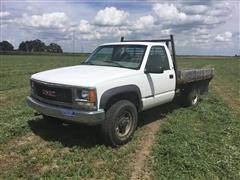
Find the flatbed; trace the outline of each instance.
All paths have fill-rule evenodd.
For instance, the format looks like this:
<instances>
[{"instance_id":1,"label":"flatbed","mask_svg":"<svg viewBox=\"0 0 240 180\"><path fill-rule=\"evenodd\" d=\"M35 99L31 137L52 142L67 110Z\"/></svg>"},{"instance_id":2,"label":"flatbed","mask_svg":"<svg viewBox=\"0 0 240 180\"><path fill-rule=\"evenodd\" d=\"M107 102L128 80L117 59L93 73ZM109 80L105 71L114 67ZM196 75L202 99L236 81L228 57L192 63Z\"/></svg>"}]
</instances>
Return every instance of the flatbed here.
<instances>
[{"instance_id":1,"label":"flatbed","mask_svg":"<svg viewBox=\"0 0 240 180\"><path fill-rule=\"evenodd\" d=\"M178 70L176 74L177 74L177 84L182 85L180 84L185 84L199 81L208 80L212 79L214 75L214 69L212 68L205 68L203 69L192 69Z\"/></svg>"}]
</instances>

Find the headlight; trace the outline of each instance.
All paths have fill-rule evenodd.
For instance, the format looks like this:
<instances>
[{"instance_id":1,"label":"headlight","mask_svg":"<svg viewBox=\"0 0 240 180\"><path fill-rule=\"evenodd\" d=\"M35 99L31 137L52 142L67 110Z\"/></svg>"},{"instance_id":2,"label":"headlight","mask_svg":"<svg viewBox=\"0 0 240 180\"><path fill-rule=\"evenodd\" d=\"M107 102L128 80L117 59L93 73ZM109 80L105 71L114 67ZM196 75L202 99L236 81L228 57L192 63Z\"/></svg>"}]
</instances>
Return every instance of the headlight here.
<instances>
[{"instance_id":1,"label":"headlight","mask_svg":"<svg viewBox=\"0 0 240 180\"><path fill-rule=\"evenodd\" d=\"M77 98L75 100L80 107L81 108L87 110L96 110L97 108L97 100L96 91L95 89L91 89L83 88L81 89L77 89L77 95L76 93Z\"/></svg>"}]
</instances>

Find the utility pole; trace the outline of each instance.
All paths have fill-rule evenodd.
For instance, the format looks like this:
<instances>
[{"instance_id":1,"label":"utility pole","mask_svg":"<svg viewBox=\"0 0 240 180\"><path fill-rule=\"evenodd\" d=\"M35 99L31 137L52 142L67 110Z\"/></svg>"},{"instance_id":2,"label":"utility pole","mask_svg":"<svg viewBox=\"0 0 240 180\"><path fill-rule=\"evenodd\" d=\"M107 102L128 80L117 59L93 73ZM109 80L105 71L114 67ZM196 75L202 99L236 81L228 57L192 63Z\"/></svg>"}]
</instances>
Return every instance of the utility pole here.
<instances>
[{"instance_id":1,"label":"utility pole","mask_svg":"<svg viewBox=\"0 0 240 180\"><path fill-rule=\"evenodd\" d=\"M81 46L81 53L85 52L84 51L84 48L82 44Z\"/></svg>"},{"instance_id":2,"label":"utility pole","mask_svg":"<svg viewBox=\"0 0 240 180\"><path fill-rule=\"evenodd\" d=\"M75 30L73 30L73 34L72 38L73 42L73 53L75 53Z\"/></svg>"}]
</instances>

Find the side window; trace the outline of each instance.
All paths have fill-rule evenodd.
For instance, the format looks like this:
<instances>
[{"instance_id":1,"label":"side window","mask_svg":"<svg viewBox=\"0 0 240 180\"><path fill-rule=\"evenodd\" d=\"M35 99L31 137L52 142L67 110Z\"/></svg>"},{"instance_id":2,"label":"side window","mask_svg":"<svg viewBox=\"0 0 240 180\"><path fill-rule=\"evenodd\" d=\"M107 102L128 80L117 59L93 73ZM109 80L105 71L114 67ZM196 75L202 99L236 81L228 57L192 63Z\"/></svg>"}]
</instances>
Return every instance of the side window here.
<instances>
[{"instance_id":1,"label":"side window","mask_svg":"<svg viewBox=\"0 0 240 180\"><path fill-rule=\"evenodd\" d=\"M164 70L168 70L170 69L167 55L165 50L163 46L153 46L150 51L148 58L147 65L145 65L149 67L154 66L164 67L163 68Z\"/></svg>"}]
</instances>

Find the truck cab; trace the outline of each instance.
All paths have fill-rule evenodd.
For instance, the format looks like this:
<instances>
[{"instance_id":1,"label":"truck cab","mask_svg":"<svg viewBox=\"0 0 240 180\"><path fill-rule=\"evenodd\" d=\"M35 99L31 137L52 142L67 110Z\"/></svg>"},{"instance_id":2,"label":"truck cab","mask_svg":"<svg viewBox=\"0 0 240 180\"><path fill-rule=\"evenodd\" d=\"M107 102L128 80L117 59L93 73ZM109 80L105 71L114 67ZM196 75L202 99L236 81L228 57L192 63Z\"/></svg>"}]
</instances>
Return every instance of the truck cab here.
<instances>
[{"instance_id":1,"label":"truck cab","mask_svg":"<svg viewBox=\"0 0 240 180\"><path fill-rule=\"evenodd\" d=\"M99 85L98 89L100 97L105 93L105 91L114 88L127 86L128 88L131 86L138 88L141 95L142 107L138 110L145 110L152 107L168 102L172 101L174 97L176 85L176 77L172 60L171 56L168 49L165 44L161 43L157 43L141 42L119 42L117 43L113 43L101 45L83 64L86 65L107 66L111 66L119 68L123 68L127 70L126 71L121 78L114 78L110 81L103 82ZM111 74L114 76L117 71L112 70ZM99 103L101 102L101 98L99 99Z\"/></svg>"},{"instance_id":2,"label":"truck cab","mask_svg":"<svg viewBox=\"0 0 240 180\"><path fill-rule=\"evenodd\" d=\"M207 90L208 84L213 76L212 70L203 70L205 75L195 76L187 79L182 77L188 76L198 71L194 70L188 72L182 71L177 71L174 46L173 37L167 40L149 41L134 41L126 42L122 37L121 42L111 43L101 45L82 63L76 66L54 69L38 73L31 76L31 95L27 97L28 104L49 119L63 119L89 125L98 125L100 124L103 136L107 143L115 147L127 143L132 137L137 126L138 116L138 112L172 101L176 95L176 92L180 91L184 97L183 99L190 99L192 105L195 101L198 93L204 94ZM171 54L168 47L168 42L172 42L173 49Z\"/></svg>"}]
</instances>

